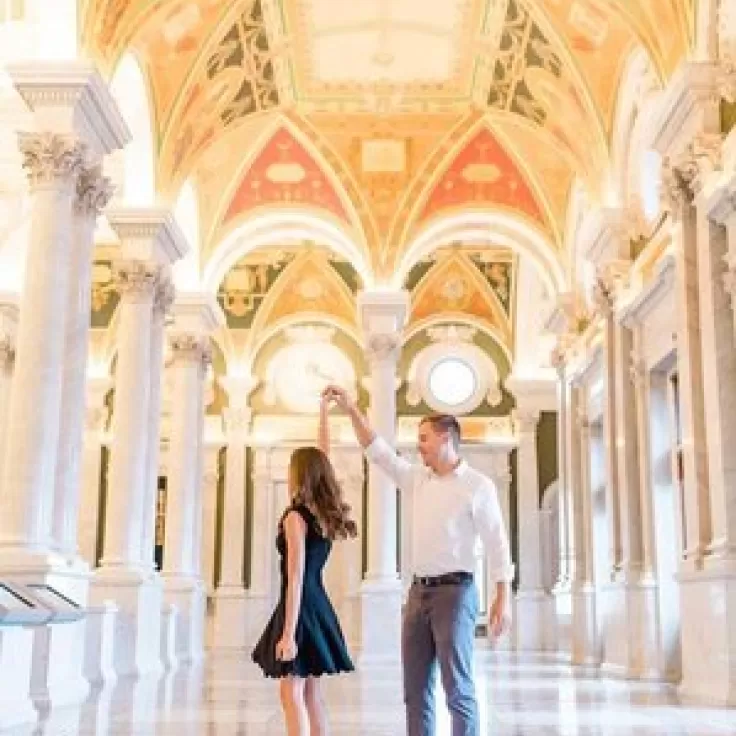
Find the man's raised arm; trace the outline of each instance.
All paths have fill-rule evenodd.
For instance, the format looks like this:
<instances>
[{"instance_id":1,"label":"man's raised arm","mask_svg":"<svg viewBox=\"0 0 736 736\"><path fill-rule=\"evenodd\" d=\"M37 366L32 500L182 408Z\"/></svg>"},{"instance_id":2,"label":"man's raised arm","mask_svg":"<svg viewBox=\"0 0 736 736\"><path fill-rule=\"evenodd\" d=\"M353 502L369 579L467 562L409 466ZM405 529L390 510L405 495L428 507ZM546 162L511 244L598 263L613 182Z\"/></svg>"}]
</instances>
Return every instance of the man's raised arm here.
<instances>
[{"instance_id":1,"label":"man's raised arm","mask_svg":"<svg viewBox=\"0 0 736 736\"><path fill-rule=\"evenodd\" d=\"M329 386L324 390L323 395L336 403L349 417L358 442L365 451L368 459L384 471L396 484L401 490L408 490L413 482L414 467L404 459L400 458L385 440L376 434L355 402L351 400L343 388L335 386Z\"/></svg>"}]
</instances>

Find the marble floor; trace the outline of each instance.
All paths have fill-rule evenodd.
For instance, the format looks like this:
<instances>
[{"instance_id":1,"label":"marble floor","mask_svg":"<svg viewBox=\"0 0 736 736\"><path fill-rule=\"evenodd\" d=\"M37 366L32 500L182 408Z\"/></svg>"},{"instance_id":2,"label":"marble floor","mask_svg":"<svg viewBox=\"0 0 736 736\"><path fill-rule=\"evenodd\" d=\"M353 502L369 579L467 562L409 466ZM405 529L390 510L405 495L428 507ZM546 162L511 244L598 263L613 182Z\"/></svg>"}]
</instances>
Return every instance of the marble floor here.
<instances>
[{"instance_id":1,"label":"marble floor","mask_svg":"<svg viewBox=\"0 0 736 736\"><path fill-rule=\"evenodd\" d=\"M736 734L736 711L680 706L674 690L659 685L622 682L577 676L570 667L548 658L477 651L478 692L483 725L480 736L598 735L701 736ZM60 709L40 725L1 732L10 736L275 736L284 735L274 682L262 680L255 668L240 655L219 653L212 655L201 668L185 668L154 680L122 681L113 687L92 694L82 708ZM326 690L333 736L403 736L404 730L399 668L372 666L357 674L326 680ZM451 736L447 714L440 702L437 736Z\"/></svg>"}]
</instances>

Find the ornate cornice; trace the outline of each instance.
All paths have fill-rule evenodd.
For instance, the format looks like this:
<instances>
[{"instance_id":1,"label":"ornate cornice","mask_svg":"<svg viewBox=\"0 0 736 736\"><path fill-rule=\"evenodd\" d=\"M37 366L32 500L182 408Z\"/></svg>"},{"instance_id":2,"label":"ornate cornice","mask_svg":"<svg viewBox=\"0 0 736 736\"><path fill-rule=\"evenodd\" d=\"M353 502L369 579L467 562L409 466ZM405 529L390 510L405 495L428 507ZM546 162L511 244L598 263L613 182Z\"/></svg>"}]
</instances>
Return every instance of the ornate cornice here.
<instances>
[{"instance_id":1,"label":"ornate cornice","mask_svg":"<svg viewBox=\"0 0 736 736\"><path fill-rule=\"evenodd\" d=\"M41 187L72 185L81 172L87 147L72 136L49 133L36 133L20 132L18 135L19 147L22 157L22 165L27 174L31 190Z\"/></svg>"}]
</instances>

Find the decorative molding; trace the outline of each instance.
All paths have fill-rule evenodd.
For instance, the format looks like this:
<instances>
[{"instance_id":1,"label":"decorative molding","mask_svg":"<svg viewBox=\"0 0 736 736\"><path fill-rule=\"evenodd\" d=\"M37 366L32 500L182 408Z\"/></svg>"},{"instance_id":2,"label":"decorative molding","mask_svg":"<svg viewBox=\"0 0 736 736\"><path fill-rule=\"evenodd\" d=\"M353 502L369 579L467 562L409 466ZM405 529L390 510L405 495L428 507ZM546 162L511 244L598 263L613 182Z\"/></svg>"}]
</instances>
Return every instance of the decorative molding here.
<instances>
[{"instance_id":1,"label":"decorative molding","mask_svg":"<svg viewBox=\"0 0 736 736\"><path fill-rule=\"evenodd\" d=\"M674 254L666 253L657 264L657 269L652 280L643 287L633 299L617 311L617 319L626 327L631 329L638 323L643 322L646 317L672 289L674 284L676 262Z\"/></svg>"},{"instance_id":2,"label":"decorative molding","mask_svg":"<svg viewBox=\"0 0 736 736\"><path fill-rule=\"evenodd\" d=\"M172 352L174 360L180 360L188 362L195 362L200 363L203 369L212 363L212 355L209 337L200 334L188 332L178 332L170 335L169 342Z\"/></svg>"},{"instance_id":3,"label":"decorative molding","mask_svg":"<svg viewBox=\"0 0 736 736\"><path fill-rule=\"evenodd\" d=\"M98 155L105 155L122 148L131 140L131 134L107 85L92 63L84 61L67 61L57 60L52 62L42 61L31 61L8 65L7 71L20 95L30 110L36 112L53 113L58 110L59 122L68 128L70 119L74 129L69 132L79 136L94 148Z\"/></svg>"},{"instance_id":4,"label":"decorative molding","mask_svg":"<svg viewBox=\"0 0 736 736\"><path fill-rule=\"evenodd\" d=\"M120 259L113 264L113 280L116 288L123 299L129 299L134 302L140 302L154 299L161 274L162 267L157 262L129 259Z\"/></svg>"},{"instance_id":5,"label":"decorative molding","mask_svg":"<svg viewBox=\"0 0 736 736\"><path fill-rule=\"evenodd\" d=\"M397 333L378 333L370 334L367 338L365 348L365 355L367 360L371 366L386 362L390 362L397 363L402 343L402 336Z\"/></svg>"},{"instance_id":6,"label":"decorative molding","mask_svg":"<svg viewBox=\"0 0 736 736\"><path fill-rule=\"evenodd\" d=\"M643 388L647 377L647 367L646 362L641 354L632 351L629 357L629 374L633 384L637 390Z\"/></svg>"},{"instance_id":7,"label":"decorative molding","mask_svg":"<svg viewBox=\"0 0 736 736\"><path fill-rule=\"evenodd\" d=\"M150 258L171 263L175 262L185 256L189 249L187 240L172 212L165 208L123 208L109 210L106 215L110 226L123 243L130 242L134 243L137 250L147 249Z\"/></svg>"},{"instance_id":8,"label":"decorative molding","mask_svg":"<svg viewBox=\"0 0 736 736\"><path fill-rule=\"evenodd\" d=\"M89 168L83 168L77 181L76 194L74 205L76 212L83 216L96 219L100 215L111 199L114 193L114 187L109 177L103 176L101 165Z\"/></svg>"},{"instance_id":9,"label":"decorative molding","mask_svg":"<svg viewBox=\"0 0 736 736\"><path fill-rule=\"evenodd\" d=\"M154 297L153 308L155 316L164 317L169 313L176 298L176 288L169 274L164 275L162 267L162 272L161 277L157 285Z\"/></svg>"},{"instance_id":10,"label":"decorative molding","mask_svg":"<svg viewBox=\"0 0 736 736\"><path fill-rule=\"evenodd\" d=\"M31 189L47 186L71 185L81 172L86 152L86 146L75 137L45 132L41 133L20 132L18 136L19 148L22 158L22 166L26 171Z\"/></svg>"},{"instance_id":11,"label":"decorative molding","mask_svg":"<svg viewBox=\"0 0 736 736\"><path fill-rule=\"evenodd\" d=\"M253 417L253 413L251 409L246 407L236 407L234 408L226 408L223 412L227 434L231 438L238 437L242 437L248 433L250 429Z\"/></svg>"},{"instance_id":12,"label":"decorative molding","mask_svg":"<svg viewBox=\"0 0 736 736\"><path fill-rule=\"evenodd\" d=\"M539 422L540 415L538 411L530 410L514 409L512 416L515 432L522 435L529 434L536 436L537 427Z\"/></svg>"}]
</instances>

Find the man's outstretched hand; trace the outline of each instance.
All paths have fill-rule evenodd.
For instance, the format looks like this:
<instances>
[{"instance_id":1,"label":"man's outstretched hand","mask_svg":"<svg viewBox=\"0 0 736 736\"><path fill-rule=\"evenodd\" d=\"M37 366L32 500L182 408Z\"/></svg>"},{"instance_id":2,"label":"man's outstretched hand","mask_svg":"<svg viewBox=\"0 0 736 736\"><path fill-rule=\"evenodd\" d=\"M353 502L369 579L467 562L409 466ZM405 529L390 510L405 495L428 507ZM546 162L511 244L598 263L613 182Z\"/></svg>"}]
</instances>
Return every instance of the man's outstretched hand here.
<instances>
[{"instance_id":1,"label":"man's outstretched hand","mask_svg":"<svg viewBox=\"0 0 736 736\"><path fill-rule=\"evenodd\" d=\"M341 387L333 385L329 385L322 391L322 398L328 401L334 402L338 407L344 411L348 411L352 404L351 400L346 391Z\"/></svg>"}]
</instances>

